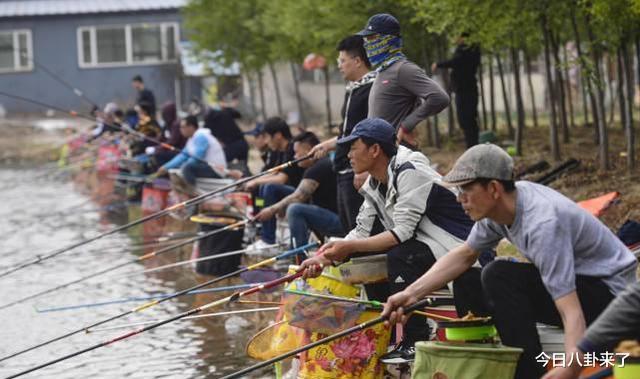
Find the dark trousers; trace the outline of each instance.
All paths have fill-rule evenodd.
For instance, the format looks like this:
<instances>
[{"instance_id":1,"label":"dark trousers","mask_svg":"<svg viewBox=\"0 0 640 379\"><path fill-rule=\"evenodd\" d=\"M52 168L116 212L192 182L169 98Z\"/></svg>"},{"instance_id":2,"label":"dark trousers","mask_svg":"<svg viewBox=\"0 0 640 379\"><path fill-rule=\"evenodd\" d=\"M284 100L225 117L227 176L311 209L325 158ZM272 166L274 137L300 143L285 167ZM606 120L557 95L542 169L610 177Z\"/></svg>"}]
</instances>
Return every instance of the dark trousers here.
<instances>
[{"instance_id":1,"label":"dark trousers","mask_svg":"<svg viewBox=\"0 0 640 379\"><path fill-rule=\"evenodd\" d=\"M436 260L428 245L414 239L410 239L392 248L387 254L387 267L390 293L394 294L403 290L429 270ZM415 315L410 317L404 327L404 335L403 340L407 343L412 345L417 341L423 341L428 339L430 332L425 318L420 315Z\"/></svg>"},{"instance_id":2,"label":"dark trousers","mask_svg":"<svg viewBox=\"0 0 640 379\"><path fill-rule=\"evenodd\" d=\"M459 126L463 131L467 148L471 147L478 144L479 135L478 114L477 110L478 100L478 90L475 88L459 88L455 94L456 110Z\"/></svg>"},{"instance_id":3,"label":"dark trousers","mask_svg":"<svg viewBox=\"0 0 640 379\"><path fill-rule=\"evenodd\" d=\"M520 379L540 378L544 374L545 370L540 363L536 362L536 358L542 351L536 326L538 322L562 327L562 321L554 302L544 286L539 271L531 264L497 260L484 267L481 274L481 285L485 300L493 318L501 339L505 345L523 348L524 352L519 361L515 378ZM576 276L576 289L587 325L594 321L614 297L604 282L596 277ZM481 308L478 304L478 286L473 280L465 284L464 282L454 283L454 292L457 308L458 302L472 304Z\"/></svg>"},{"instance_id":4,"label":"dark trousers","mask_svg":"<svg viewBox=\"0 0 640 379\"><path fill-rule=\"evenodd\" d=\"M360 207L364 199L356 190L353 184L354 174L353 172L342 174L337 174L337 209L339 217L345 231L348 232L355 228L357 215Z\"/></svg>"},{"instance_id":5,"label":"dark trousers","mask_svg":"<svg viewBox=\"0 0 640 379\"><path fill-rule=\"evenodd\" d=\"M235 159L242 161L247 161L249 148L248 144L244 138L237 140L225 145L223 149L225 154L226 160L227 162L231 162Z\"/></svg>"},{"instance_id":6,"label":"dark trousers","mask_svg":"<svg viewBox=\"0 0 640 379\"><path fill-rule=\"evenodd\" d=\"M210 165L200 161L190 161L185 163L181 168L184 180L191 185L195 185L196 178L220 178L220 176L212 169Z\"/></svg>"}]
</instances>

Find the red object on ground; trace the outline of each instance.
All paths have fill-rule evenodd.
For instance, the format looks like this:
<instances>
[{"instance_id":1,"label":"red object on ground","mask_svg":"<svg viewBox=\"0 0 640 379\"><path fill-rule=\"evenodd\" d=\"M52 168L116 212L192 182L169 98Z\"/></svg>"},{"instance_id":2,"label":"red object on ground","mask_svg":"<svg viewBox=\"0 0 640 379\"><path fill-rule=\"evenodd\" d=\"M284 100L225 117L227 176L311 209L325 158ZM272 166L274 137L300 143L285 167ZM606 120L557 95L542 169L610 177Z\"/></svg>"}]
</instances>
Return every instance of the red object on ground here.
<instances>
[{"instance_id":1,"label":"red object on ground","mask_svg":"<svg viewBox=\"0 0 640 379\"><path fill-rule=\"evenodd\" d=\"M305 58L303 64L303 68L310 71L312 70L325 68L327 63L325 58L321 55L313 53L309 53Z\"/></svg>"},{"instance_id":2,"label":"red object on ground","mask_svg":"<svg viewBox=\"0 0 640 379\"><path fill-rule=\"evenodd\" d=\"M98 150L98 157L96 167L98 172L118 172L118 162L120 157L120 153L119 149L115 146L101 146Z\"/></svg>"},{"instance_id":3,"label":"red object on ground","mask_svg":"<svg viewBox=\"0 0 640 379\"><path fill-rule=\"evenodd\" d=\"M613 201L617 199L620 195L620 193L616 191L617 192L611 192L601 196L594 198L578 202L581 207L597 217L601 216L604 211L611 205Z\"/></svg>"}]
</instances>

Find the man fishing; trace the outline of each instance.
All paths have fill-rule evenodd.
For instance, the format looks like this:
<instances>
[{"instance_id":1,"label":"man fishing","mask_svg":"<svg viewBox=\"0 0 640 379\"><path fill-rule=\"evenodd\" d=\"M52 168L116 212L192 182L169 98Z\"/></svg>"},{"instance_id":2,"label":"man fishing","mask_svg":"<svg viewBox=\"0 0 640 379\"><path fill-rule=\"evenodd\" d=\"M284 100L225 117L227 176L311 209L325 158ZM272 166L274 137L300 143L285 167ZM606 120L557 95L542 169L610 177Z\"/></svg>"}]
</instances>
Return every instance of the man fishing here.
<instances>
[{"instance_id":1,"label":"man fishing","mask_svg":"<svg viewBox=\"0 0 640 379\"><path fill-rule=\"evenodd\" d=\"M386 252L390 293L397 293L416 280L449 250L459 246L467 236L473 224L456 202L454 192L440 185L441 176L431 168L427 157L402 146L396 147L395 127L382 119L365 119L357 124L350 135L338 140L338 144L350 146L348 156L355 174L367 172L370 176L360 190L365 200L358 214L356 227L341 241L332 242L323 246L316 256L303 262L302 267L308 268L310 276L320 275L319 265L336 264L357 253ZM415 342L428 339L429 331L423 318L413 317L405 326L403 340L396 348L381 358L384 363L398 363L413 359ZM371 235L376 217L382 224L384 231L376 235ZM479 283L479 275L471 271L467 275Z\"/></svg>"},{"instance_id":2,"label":"man fishing","mask_svg":"<svg viewBox=\"0 0 640 379\"><path fill-rule=\"evenodd\" d=\"M482 290L504 345L524 348L515 373L517 379L540 378L546 370L536 359L542 351L535 324L539 322L563 327L565 334L565 352L568 356L576 351L578 342L583 336L586 326L595 320L617 294L635 280L637 261L627 247L602 223L574 202L548 187L525 181L513 182L513 161L507 153L496 145L484 144L471 147L458 159L453 168L442 180L449 186L456 186L459 190L458 200L468 215L476 222L465 243L452 249L425 274L401 292L389 298L383 312L393 322L406 319L402 309L438 289L463 273L477 260L480 251L496 246L501 239L507 238L532 263L523 263L500 260L491 263L483 269L481 280ZM476 288L461 288L454 293L456 297L477 298Z\"/></svg>"}]
</instances>

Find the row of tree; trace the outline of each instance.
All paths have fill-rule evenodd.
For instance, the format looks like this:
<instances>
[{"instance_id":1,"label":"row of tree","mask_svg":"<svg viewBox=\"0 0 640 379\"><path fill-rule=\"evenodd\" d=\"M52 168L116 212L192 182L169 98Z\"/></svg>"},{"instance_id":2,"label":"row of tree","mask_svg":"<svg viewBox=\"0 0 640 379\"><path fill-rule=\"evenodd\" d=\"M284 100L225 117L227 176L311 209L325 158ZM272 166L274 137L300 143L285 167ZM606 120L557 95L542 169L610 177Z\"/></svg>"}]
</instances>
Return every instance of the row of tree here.
<instances>
[{"instance_id":1,"label":"row of tree","mask_svg":"<svg viewBox=\"0 0 640 379\"><path fill-rule=\"evenodd\" d=\"M546 81L546 107L548 114L551 152L554 159L559 160L561 155L561 142L569 142L580 106L585 126L591 127L598 147L600 167L605 170L610 168L607 131L613 118L614 107L605 105L605 91L613 78L606 74L607 62L614 62L617 87L615 96L620 120L626 135L628 170L635 169L635 147L633 101L636 81L640 81L640 55L640 0L347 0L246 0L238 1L208 0L192 0L185 10L186 25L198 49L221 52L220 63L240 62L245 73L257 77L261 100L264 105L264 92L261 85L263 68L268 67L273 77L278 110L282 114L281 98L274 63L290 62L302 123L305 119L297 78L298 64L311 52L334 58L336 44L341 39L361 29L371 15L382 12L391 13L400 20L406 53L410 59L423 66L429 72L430 63L448 56L452 39L464 32L470 33L469 42L481 44L484 56L479 81L482 86L484 74L490 77L490 89L481 88L482 97L481 119L485 128L496 129L495 92L501 90L507 131L514 140L517 153L522 153L526 118L532 118L535 126L541 117L536 112L536 104L525 107L523 95L527 90L521 73L525 73L531 101L535 101L531 79L532 61L542 60ZM438 118L428 121L430 142L439 145ZM513 73L514 95L509 97L503 74L507 64ZM572 65L580 70L578 91L571 91L569 69ZM449 106L448 133L453 131L453 111ZM500 78L500 90L493 85L494 73ZM328 69L325 69L326 86L328 95ZM515 120L511 119L511 108L515 108ZM567 44L576 47L567 54ZM443 76L444 85L448 85L448 76Z\"/></svg>"}]
</instances>

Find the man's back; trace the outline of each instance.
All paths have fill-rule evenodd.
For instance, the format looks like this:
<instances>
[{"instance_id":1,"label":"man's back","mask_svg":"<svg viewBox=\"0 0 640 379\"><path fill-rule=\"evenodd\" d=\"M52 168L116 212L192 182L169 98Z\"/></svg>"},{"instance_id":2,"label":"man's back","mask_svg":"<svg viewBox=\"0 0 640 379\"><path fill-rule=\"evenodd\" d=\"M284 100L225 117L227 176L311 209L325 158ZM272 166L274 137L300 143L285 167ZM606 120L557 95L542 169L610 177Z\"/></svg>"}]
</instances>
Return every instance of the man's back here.
<instances>
[{"instance_id":1,"label":"man's back","mask_svg":"<svg viewBox=\"0 0 640 379\"><path fill-rule=\"evenodd\" d=\"M369 98L368 118L381 118L392 124L396 129L401 125L411 130L421 121L431 115L438 113L449 104L449 98L437 83L426 76L423 70L415 64L406 60L399 60L379 73L372 86Z\"/></svg>"}]
</instances>

